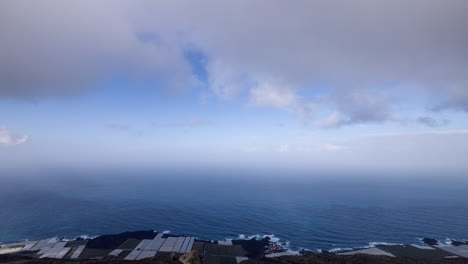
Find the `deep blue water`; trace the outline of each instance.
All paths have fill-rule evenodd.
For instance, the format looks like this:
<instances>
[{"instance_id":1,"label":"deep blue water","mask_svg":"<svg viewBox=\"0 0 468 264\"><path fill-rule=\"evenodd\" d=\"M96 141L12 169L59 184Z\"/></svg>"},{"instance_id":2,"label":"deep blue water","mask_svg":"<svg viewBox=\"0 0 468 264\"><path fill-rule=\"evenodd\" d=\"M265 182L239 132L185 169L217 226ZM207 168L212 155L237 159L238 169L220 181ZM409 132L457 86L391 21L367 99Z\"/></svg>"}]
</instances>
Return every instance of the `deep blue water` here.
<instances>
[{"instance_id":1,"label":"deep blue water","mask_svg":"<svg viewBox=\"0 0 468 264\"><path fill-rule=\"evenodd\" d=\"M8 242L23 239L37 239L55 236L73 237L80 235L95 235L133 230L169 230L173 233L191 235L205 239L236 238L240 235L272 234L284 241L289 241L291 248L325 249L364 246L370 242L415 243L422 237L468 239L468 180L462 175L458 177L413 175L384 176L374 175L337 175L304 174L299 177L261 173L243 173L239 177L233 172L191 173L159 172L72 173L56 172L50 173L31 173L26 177L6 173L0 176L0 242Z\"/></svg>"}]
</instances>

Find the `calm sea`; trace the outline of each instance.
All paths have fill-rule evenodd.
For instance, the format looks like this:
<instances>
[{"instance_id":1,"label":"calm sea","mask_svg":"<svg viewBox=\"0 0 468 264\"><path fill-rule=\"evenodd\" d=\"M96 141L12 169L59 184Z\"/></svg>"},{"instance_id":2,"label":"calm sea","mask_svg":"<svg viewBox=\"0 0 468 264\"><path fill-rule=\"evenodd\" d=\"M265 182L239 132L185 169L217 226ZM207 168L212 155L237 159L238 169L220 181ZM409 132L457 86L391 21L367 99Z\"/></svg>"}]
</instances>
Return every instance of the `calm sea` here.
<instances>
[{"instance_id":1,"label":"calm sea","mask_svg":"<svg viewBox=\"0 0 468 264\"><path fill-rule=\"evenodd\" d=\"M233 172L169 171L140 172L136 171L97 172L59 171L50 172L30 172L23 175L4 173L0 176L0 242L9 242L24 239L39 239L54 236L74 237L81 235L96 235L135 230L168 230L172 233L191 235L204 239L217 239L247 237L254 235L272 235L284 242L288 242L291 249L307 248L311 250L356 247L365 246L372 242L403 243L416 243L422 237L468 239L468 180L463 176L400 174L394 176L373 174L334 175L317 173L290 175L285 172L268 173L262 172Z\"/></svg>"}]
</instances>

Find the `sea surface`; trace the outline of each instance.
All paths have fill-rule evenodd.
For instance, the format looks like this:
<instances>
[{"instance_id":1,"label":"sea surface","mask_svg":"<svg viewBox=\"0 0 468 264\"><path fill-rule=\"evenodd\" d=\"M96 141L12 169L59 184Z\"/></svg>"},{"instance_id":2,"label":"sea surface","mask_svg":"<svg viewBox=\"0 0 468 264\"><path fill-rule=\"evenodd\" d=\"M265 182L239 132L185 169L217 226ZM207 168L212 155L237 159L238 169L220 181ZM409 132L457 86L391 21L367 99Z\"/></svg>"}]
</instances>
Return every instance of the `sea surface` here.
<instances>
[{"instance_id":1,"label":"sea surface","mask_svg":"<svg viewBox=\"0 0 468 264\"><path fill-rule=\"evenodd\" d=\"M293 250L304 248L312 250L359 247L375 242L398 243L419 243L419 238L428 237L443 240L447 238L468 240L468 175L447 175L440 173L428 175L413 174L383 175L369 173L365 175L355 174L300 173L290 176L286 170L278 172L205 171L176 170L144 171L86 172L75 170L32 171L18 175L14 173L1 173L0 178L0 244L28 238L32 240L55 236L71 238L82 235L91 236L135 230L154 230L195 236L202 239L247 238L251 236L271 235L285 243Z\"/></svg>"}]
</instances>

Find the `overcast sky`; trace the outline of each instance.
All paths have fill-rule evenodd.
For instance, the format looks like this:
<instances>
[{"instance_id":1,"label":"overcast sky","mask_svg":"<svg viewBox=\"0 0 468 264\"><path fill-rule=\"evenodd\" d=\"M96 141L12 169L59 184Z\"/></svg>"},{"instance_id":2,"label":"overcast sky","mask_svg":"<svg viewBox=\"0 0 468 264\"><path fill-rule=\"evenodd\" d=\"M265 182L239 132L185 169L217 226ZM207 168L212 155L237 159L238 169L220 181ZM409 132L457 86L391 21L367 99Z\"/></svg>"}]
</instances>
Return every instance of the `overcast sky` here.
<instances>
[{"instance_id":1,"label":"overcast sky","mask_svg":"<svg viewBox=\"0 0 468 264\"><path fill-rule=\"evenodd\" d=\"M468 170L468 0L439 0L271 1L44 1L2 0L0 4L0 165L14 167L55 166L175 165L186 164L311 168L434 169Z\"/></svg>"}]
</instances>

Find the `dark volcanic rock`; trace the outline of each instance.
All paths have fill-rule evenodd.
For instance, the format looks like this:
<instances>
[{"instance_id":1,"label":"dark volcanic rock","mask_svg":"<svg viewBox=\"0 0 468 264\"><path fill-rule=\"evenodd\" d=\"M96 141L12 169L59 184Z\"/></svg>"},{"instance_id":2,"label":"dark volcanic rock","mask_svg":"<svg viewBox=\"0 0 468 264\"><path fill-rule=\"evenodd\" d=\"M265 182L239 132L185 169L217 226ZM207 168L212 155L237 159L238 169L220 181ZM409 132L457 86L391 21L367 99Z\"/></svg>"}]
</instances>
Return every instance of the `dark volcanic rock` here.
<instances>
[{"instance_id":1,"label":"dark volcanic rock","mask_svg":"<svg viewBox=\"0 0 468 264\"><path fill-rule=\"evenodd\" d=\"M252 238L251 240L234 240L231 242L235 245L240 245L243 247L246 252L246 256L250 258L261 258L265 256L265 247L269 245L270 238L268 237L265 238L261 240L256 240L256 238Z\"/></svg>"},{"instance_id":2,"label":"dark volcanic rock","mask_svg":"<svg viewBox=\"0 0 468 264\"><path fill-rule=\"evenodd\" d=\"M468 241L464 241L464 242L461 241L451 240L451 244L454 246L468 245Z\"/></svg>"},{"instance_id":3,"label":"dark volcanic rock","mask_svg":"<svg viewBox=\"0 0 468 264\"><path fill-rule=\"evenodd\" d=\"M301 256L286 256L275 258L251 259L252 260L243 261L242 264L468 264L468 259L463 259L461 258L457 259L429 260L425 259L423 260L404 258L381 256L377 256L360 254L349 256L345 256L332 254L318 253L308 253Z\"/></svg>"},{"instance_id":4,"label":"dark volcanic rock","mask_svg":"<svg viewBox=\"0 0 468 264\"><path fill-rule=\"evenodd\" d=\"M3 254L5 255L0 255L0 263L8 263L12 262L23 261L34 260L34 258L30 257L26 257L26 256L10 254Z\"/></svg>"},{"instance_id":5,"label":"dark volcanic rock","mask_svg":"<svg viewBox=\"0 0 468 264\"><path fill-rule=\"evenodd\" d=\"M242 264L468 264L468 259L464 258L435 260L402 258L398 257L377 256L360 254L349 256L321 253L308 253L298 256L286 256L275 258L250 259L242 262ZM111 264L147 264L151 263L156 264L182 264L182 263L170 257L159 257L148 259L132 261L120 260L68 260L46 259L37 259L23 256L7 255L0 255L0 263L31 264Z\"/></svg>"},{"instance_id":6,"label":"dark volcanic rock","mask_svg":"<svg viewBox=\"0 0 468 264\"><path fill-rule=\"evenodd\" d=\"M88 242L86 248L112 249L116 248L128 239L153 239L157 234L153 231L135 231L133 232L126 232L118 234L112 235L104 235L97 237L93 239Z\"/></svg>"},{"instance_id":7,"label":"dark volcanic rock","mask_svg":"<svg viewBox=\"0 0 468 264\"><path fill-rule=\"evenodd\" d=\"M428 238L423 238L422 240L425 244L433 246L436 245L438 245L438 241L434 239Z\"/></svg>"}]
</instances>

